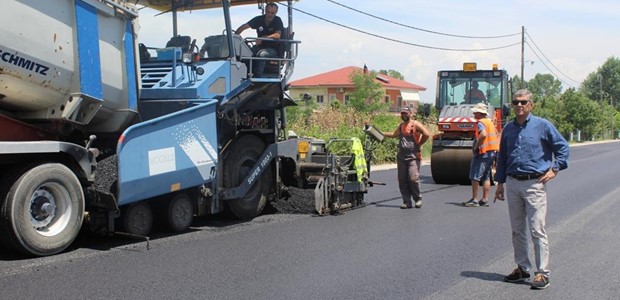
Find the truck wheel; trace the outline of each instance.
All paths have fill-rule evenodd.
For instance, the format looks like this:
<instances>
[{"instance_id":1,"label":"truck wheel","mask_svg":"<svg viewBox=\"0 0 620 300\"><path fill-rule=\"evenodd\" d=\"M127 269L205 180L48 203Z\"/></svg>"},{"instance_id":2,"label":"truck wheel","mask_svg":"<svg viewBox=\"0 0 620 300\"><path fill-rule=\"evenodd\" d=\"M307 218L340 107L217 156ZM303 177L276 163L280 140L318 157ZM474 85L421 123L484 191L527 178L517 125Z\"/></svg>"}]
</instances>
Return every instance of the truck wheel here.
<instances>
[{"instance_id":1,"label":"truck wheel","mask_svg":"<svg viewBox=\"0 0 620 300\"><path fill-rule=\"evenodd\" d=\"M231 153L226 159L224 169L224 182L225 186L230 188L238 186L246 176L250 173L251 169L258 161L266 147L264 143L256 136L248 135L239 138L232 147ZM245 195L239 199L229 200L227 204L234 216L240 219L251 219L259 215L266 205L272 174L270 166L267 166L261 175Z\"/></svg>"},{"instance_id":2,"label":"truck wheel","mask_svg":"<svg viewBox=\"0 0 620 300\"><path fill-rule=\"evenodd\" d=\"M153 224L153 214L150 206L146 201L142 201L130 205L122 209L122 225L124 231L131 234L141 236L147 236L151 232Z\"/></svg>"},{"instance_id":3,"label":"truck wheel","mask_svg":"<svg viewBox=\"0 0 620 300\"><path fill-rule=\"evenodd\" d=\"M39 256L53 255L66 249L76 238L82 226L84 210L84 194L80 182L74 173L64 165L55 163L45 163L7 177L2 182L2 195L6 195L2 204L1 212L0 233L4 243L17 250L29 254Z\"/></svg>"},{"instance_id":4,"label":"truck wheel","mask_svg":"<svg viewBox=\"0 0 620 300\"><path fill-rule=\"evenodd\" d=\"M185 231L190 228L191 224L193 220L194 211L192 203L188 195L186 194L178 194L167 204L167 216L168 224L171 230L175 232L181 232Z\"/></svg>"}]
</instances>

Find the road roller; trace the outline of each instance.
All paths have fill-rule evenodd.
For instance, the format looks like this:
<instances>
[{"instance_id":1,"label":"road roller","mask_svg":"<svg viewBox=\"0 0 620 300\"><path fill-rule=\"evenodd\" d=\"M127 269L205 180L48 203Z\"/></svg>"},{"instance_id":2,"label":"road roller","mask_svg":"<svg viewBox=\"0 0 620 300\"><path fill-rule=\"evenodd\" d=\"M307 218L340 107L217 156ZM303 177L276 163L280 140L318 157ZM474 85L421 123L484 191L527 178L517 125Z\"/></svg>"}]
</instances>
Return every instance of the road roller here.
<instances>
[{"instance_id":1,"label":"road roller","mask_svg":"<svg viewBox=\"0 0 620 300\"><path fill-rule=\"evenodd\" d=\"M486 70L478 70L476 63L464 63L462 70L444 70L438 72L437 80L436 101L435 105L438 112L438 133L434 135L432 140L431 169L433 180L438 184L470 184L469 175L471 160L473 156L473 148L477 123L471 110L477 103L485 103L488 108L488 114L500 134L510 112L510 103L512 91L510 77L506 71L498 68L497 64Z\"/></svg>"}]
</instances>

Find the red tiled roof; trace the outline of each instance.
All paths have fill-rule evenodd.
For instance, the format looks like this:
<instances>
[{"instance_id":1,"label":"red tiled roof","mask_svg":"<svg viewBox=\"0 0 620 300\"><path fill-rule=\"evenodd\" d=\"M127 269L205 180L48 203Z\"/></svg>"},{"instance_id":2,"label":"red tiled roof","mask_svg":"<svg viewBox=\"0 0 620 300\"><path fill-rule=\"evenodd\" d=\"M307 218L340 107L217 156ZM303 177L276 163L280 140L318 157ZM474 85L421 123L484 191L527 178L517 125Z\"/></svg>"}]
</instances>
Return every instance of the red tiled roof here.
<instances>
[{"instance_id":1,"label":"red tiled roof","mask_svg":"<svg viewBox=\"0 0 620 300\"><path fill-rule=\"evenodd\" d=\"M304 78L290 82L291 88L308 87L315 87L319 86L324 87L352 87L354 86L349 77L353 72L363 72L363 69L355 66L350 66L339 69ZM427 88L405 81L401 80L382 74L377 74L377 76L387 80L374 79L378 82L385 88L398 89L413 89L419 91L425 91Z\"/></svg>"}]
</instances>

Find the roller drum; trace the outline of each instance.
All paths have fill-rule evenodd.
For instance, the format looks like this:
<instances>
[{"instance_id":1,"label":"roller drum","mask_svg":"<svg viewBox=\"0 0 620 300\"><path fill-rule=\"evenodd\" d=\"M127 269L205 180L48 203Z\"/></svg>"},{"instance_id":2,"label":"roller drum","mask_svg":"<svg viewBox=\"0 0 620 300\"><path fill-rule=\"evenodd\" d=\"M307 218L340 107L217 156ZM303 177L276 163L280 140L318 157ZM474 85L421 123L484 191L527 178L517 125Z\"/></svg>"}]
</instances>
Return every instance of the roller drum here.
<instances>
[{"instance_id":1,"label":"roller drum","mask_svg":"<svg viewBox=\"0 0 620 300\"><path fill-rule=\"evenodd\" d=\"M433 146L431 157L431 169L433 180L438 184L469 184L470 182L469 175L470 165L473 155L471 148L457 148L451 147Z\"/></svg>"}]
</instances>

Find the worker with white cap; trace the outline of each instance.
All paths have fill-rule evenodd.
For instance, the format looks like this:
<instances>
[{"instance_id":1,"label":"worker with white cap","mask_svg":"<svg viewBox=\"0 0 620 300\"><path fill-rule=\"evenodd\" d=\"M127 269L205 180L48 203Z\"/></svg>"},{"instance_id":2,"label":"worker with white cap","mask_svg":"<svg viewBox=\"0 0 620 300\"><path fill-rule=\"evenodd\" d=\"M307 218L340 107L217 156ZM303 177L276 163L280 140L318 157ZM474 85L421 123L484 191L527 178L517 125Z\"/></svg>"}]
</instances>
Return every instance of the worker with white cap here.
<instances>
[{"instance_id":1,"label":"worker with white cap","mask_svg":"<svg viewBox=\"0 0 620 300\"><path fill-rule=\"evenodd\" d=\"M477 103L471 110L476 120L478 120L473 149L473 156L470 167L470 173L469 177L471 181L472 189L472 196L470 200L462 204L468 207L488 206L488 197L490 190L490 179L491 171L496 154L499 150L499 140L496 128L492 121L488 117L488 107L483 103ZM482 199L478 200L478 191L481 184L483 185Z\"/></svg>"}]
</instances>

